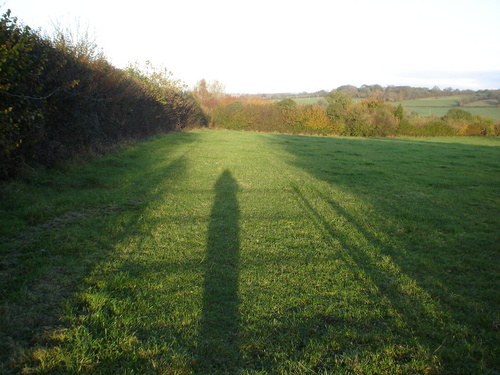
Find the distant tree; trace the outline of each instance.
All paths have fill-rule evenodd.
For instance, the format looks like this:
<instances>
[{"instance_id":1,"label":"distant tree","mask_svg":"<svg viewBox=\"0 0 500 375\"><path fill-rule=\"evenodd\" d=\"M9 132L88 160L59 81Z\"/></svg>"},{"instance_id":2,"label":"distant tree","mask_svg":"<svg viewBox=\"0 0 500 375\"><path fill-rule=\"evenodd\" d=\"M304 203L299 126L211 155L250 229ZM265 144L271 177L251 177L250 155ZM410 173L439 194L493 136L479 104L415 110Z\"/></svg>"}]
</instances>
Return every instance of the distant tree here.
<instances>
[{"instance_id":1,"label":"distant tree","mask_svg":"<svg viewBox=\"0 0 500 375\"><path fill-rule=\"evenodd\" d=\"M198 81L194 87L192 93L199 103L204 112L209 116L213 115L216 108L219 106L226 96L224 92L225 88L223 84L216 80L212 82L207 82L204 78L203 80Z\"/></svg>"},{"instance_id":2,"label":"distant tree","mask_svg":"<svg viewBox=\"0 0 500 375\"><path fill-rule=\"evenodd\" d=\"M344 112L351 106L352 100L351 96L345 93L337 91L332 91L326 98L328 104L327 107L327 114L330 119L334 122L341 120Z\"/></svg>"},{"instance_id":3,"label":"distant tree","mask_svg":"<svg viewBox=\"0 0 500 375\"><path fill-rule=\"evenodd\" d=\"M405 115L405 111L403 106L400 104L399 104L394 112L394 114L395 118L399 120L400 122L404 119Z\"/></svg>"},{"instance_id":4,"label":"distant tree","mask_svg":"<svg viewBox=\"0 0 500 375\"><path fill-rule=\"evenodd\" d=\"M208 84L208 89L211 95L217 100L221 100L226 96L225 91L226 89L224 84L217 80L214 80Z\"/></svg>"},{"instance_id":5,"label":"distant tree","mask_svg":"<svg viewBox=\"0 0 500 375\"><path fill-rule=\"evenodd\" d=\"M297 104L294 100L290 98L285 98L287 99L283 99L275 104L279 105L278 106L286 108L291 107L295 107Z\"/></svg>"},{"instance_id":6,"label":"distant tree","mask_svg":"<svg viewBox=\"0 0 500 375\"><path fill-rule=\"evenodd\" d=\"M298 104L294 100L290 98L286 98L276 103L276 106L281 114L285 126L286 126L290 129L297 125L300 121L300 110Z\"/></svg>"},{"instance_id":7,"label":"distant tree","mask_svg":"<svg viewBox=\"0 0 500 375\"><path fill-rule=\"evenodd\" d=\"M492 91L488 93L488 98L491 99L495 99L500 102L500 90L492 90Z\"/></svg>"},{"instance_id":8,"label":"distant tree","mask_svg":"<svg viewBox=\"0 0 500 375\"><path fill-rule=\"evenodd\" d=\"M348 107L344 112L342 120L345 124L343 131L343 135L352 136L368 136L372 135L374 128L371 117L367 108L367 107L359 104L355 104Z\"/></svg>"},{"instance_id":9,"label":"distant tree","mask_svg":"<svg viewBox=\"0 0 500 375\"><path fill-rule=\"evenodd\" d=\"M383 89L381 85L376 84L374 85L362 85L360 89L359 88L360 96L365 98L369 97L373 95L377 92L381 92Z\"/></svg>"},{"instance_id":10,"label":"distant tree","mask_svg":"<svg viewBox=\"0 0 500 375\"><path fill-rule=\"evenodd\" d=\"M180 80L173 79L173 73L163 67L156 67L148 60L141 66L140 62L131 63L127 66L126 71L129 75L134 77L151 86L163 90L170 90L181 91L186 89L186 85Z\"/></svg>"},{"instance_id":11,"label":"distant tree","mask_svg":"<svg viewBox=\"0 0 500 375\"><path fill-rule=\"evenodd\" d=\"M324 90L321 90L313 94L320 97L326 97L328 94L328 92Z\"/></svg>"},{"instance_id":12,"label":"distant tree","mask_svg":"<svg viewBox=\"0 0 500 375\"><path fill-rule=\"evenodd\" d=\"M194 95L202 104L206 104L212 100L218 101L222 100L225 96L225 86L220 82L216 80L209 83L204 79L198 81L195 86L193 90Z\"/></svg>"},{"instance_id":13,"label":"distant tree","mask_svg":"<svg viewBox=\"0 0 500 375\"><path fill-rule=\"evenodd\" d=\"M65 53L73 56L79 60L85 60L86 62L104 60L105 58L103 51L98 46L96 33L91 30L89 25L82 23L78 18L73 22L71 22L72 27L63 27L59 22L53 22L52 25L54 29L52 40L55 47Z\"/></svg>"},{"instance_id":14,"label":"distant tree","mask_svg":"<svg viewBox=\"0 0 500 375\"><path fill-rule=\"evenodd\" d=\"M326 98L327 102L330 104L334 104L338 105L343 109L345 109L352 104L352 98L348 95L344 93L336 91L333 91L329 93L329 94Z\"/></svg>"},{"instance_id":15,"label":"distant tree","mask_svg":"<svg viewBox=\"0 0 500 375\"><path fill-rule=\"evenodd\" d=\"M378 93L377 92L373 94L373 95L359 103L361 105L366 107L371 111L375 110L383 106L384 105L384 101Z\"/></svg>"},{"instance_id":16,"label":"distant tree","mask_svg":"<svg viewBox=\"0 0 500 375\"><path fill-rule=\"evenodd\" d=\"M342 92L351 96L352 97L358 97L358 88L352 85L344 85L339 87L336 90L340 92Z\"/></svg>"},{"instance_id":17,"label":"distant tree","mask_svg":"<svg viewBox=\"0 0 500 375\"><path fill-rule=\"evenodd\" d=\"M432 95L438 97L436 96L440 96L442 92L441 93L441 89L437 86L434 86L431 90Z\"/></svg>"},{"instance_id":18,"label":"distant tree","mask_svg":"<svg viewBox=\"0 0 500 375\"><path fill-rule=\"evenodd\" d=\"M203 80L198 81L194 87L193 92L193 94L200 103L204 103L205 102L209 99L210 95L209 90L208 92L208 87L207 83L205 79L201 79Z\"/></svg>"},{"instance_id":19,"label":"distant tree","mask_svg":"<svg viewBox=\"0 0 500 375\"><path fill-rule=\"evenodd\" d=\"M448 110L446 115L444 117L445 120L463 120L467 121L472 120L473 117L471 113L467 111L457 108L453 108Z\"/></svg>"}]
</instances>

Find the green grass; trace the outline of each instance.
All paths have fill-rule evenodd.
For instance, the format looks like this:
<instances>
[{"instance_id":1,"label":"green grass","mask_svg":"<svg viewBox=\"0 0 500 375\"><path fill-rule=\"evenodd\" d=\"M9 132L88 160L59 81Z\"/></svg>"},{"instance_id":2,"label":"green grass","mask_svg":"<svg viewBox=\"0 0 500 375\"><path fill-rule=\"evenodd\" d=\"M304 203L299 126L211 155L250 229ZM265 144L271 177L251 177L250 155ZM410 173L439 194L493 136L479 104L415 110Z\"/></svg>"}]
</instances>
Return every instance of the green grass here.
<instances>
[{"instance_id":1,"label":"green grass","mask_svg":"<svg viewBox=\"0 0 500 375\"><path fill-rule=\"evenodd\" d=\"M394 102L391 104L396 105L401 104L406 108L408 112L415 112L422 116L427 116L434 115L440 117L444 117L450 108L459 108L467 111L474 115L478 115L488 117L494 119L500 119L500 109L497 101L491 100L473 102L462 107L458 107L459 100L468 96L451 96L449 97L440 97L432 99L424 99L410 100L399 102Z\"/></svg>"},{"instance_id":2,"label":"green grass","mask_svg":"<svg viewBox=\"0 0 500 375\"><path fill-rule=\"evenodd\" d=\"M0 347L1 372L53 374L353 374L493 374L500 370L499 266L498 261L500 189L500 140L496 138L409 138L375 139L315 137L203 130L164 136L89 163L34 175L28 182L14 182L1 187Z\"/></svg>"},{"instance_id":3,"label":"green grass","mask_svg":"<svg viewBox=\"0 0 500 375\"><path fill-rule=\"evenodd\" d=\"M433 115L440 117L442 117L446 115L449 109L454 108L459 108L469 112L474 115L478 115L488 117L496 120L500 119L500 108L481 108L459 107L443 107L445 108L437 107L405 107L408 113L415 112L422 116L426 117Z\"/></svg>"},{"instance_id":4,"label":"green grass","mask_svg":"<svg viewBox=\"0 0 500 375\"><path fill-rule=\"evenodd\" d=\"M399 102L395 102L395 105L398 105L400 102L403 106L418 107L453 107L458 105L459 98L453 97L452 98L448 97L440 97L442 98L430 99L422 99L410 100Z\"/></svg>"},{"instance_id":5,"label":"green grass","mask_svg":"<svg viewBox=\"0 0 500 375\"><path fill-rule=\"evenodd\" d=\"M320 100L326 101L325 97L297 97L290 97L290 99L294 100L297 104L302 105L310 105L317 104ZM284 99L273 99L272 102L277 103Z\"/></svg>"},{"instance_id":6,"label":"green grass","mask_svg":"<svg viewBox=\"0 0 500 375\"><path fill-rule=\"evenodd\" d=\"M483 100L470 103L465 105L467 107L498 107L500 104L500 103L498 100L490 99L488 100Z\"/></svg>"},{"instance_id":7,"label":"green grass","mask_svg":"<svg viewBox=\"0 0 500 375\"><path fill-rule=\"evenodd\" d=\"M317 104L320 100L325 101L327 100L323 97L311 97L307 98L299 98L293 99L300 105L308 105Z\"/></svg>"}]
</instances>

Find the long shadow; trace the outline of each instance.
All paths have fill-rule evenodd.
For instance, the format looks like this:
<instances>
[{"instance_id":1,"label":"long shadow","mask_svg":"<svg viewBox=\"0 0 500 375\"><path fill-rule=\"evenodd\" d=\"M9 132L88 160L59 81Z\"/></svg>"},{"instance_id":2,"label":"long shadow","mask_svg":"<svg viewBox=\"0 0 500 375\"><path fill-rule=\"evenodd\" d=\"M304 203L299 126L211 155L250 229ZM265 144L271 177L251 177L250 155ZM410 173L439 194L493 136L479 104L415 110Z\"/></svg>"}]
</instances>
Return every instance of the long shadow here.
<instances>
[{"instance_id":1,"label":"long shadow","mask_svg":"<svg viewBox=\"0 0 500 375\"><path fill-rule=\"evenodd\" d=\"M347 209L318 190L313 193L325 203L326 209L347 220L352 229L360 234L372 248L379 252L381 257L389 257L402 277L413 282L427 297L421 301L398 290L399 276L386 270L374 256L367 253L350 240L347 232L340 230L317 210L297 187L293 188L295 195L311 215L326 231L329 236L339 241L360 270L367 274L390 304L403 317L403 323L417 335L416 341L429 346L430 353L440 359L444 368L464 369L473 366L495 367L494 355L487 357L497 342L490 323L498 302L498 297L486 298L492 295L495 273L494 249L498 236L487 230L489 222L484 222L485 228L474 226L474 222L482 223L481 212L489 215L496 202L495 198L480 200L474 190L482 187L488 197L498 185L498 180L482 177L488 171L494 174L500 166L494 156L495 148L461 144L445 147L438 143L421 143L412 141L313 139L306 145L316 148L311 156L299 148L303 143L300 138L281 137L283 148L295 157L290 164L302 169L317 179L349 192L370 205L377 214L372 217L389 218L386 223L378 226L389 240L379 238L367 222L363 221L358 213ZM441 193L449 193L447 189L457 191L455 204L439 200ZM465 333L459 338L449 338L450 330L446 324L460 326ZM443 232L460 230L465 235L456 239L441 234L436 228ZM459 364L451 354L459 345L464 355ZM467 349L460 342L465 337L475 345L475 352ZM476 258L491 259L492 271L485 268ZM391 199L376 195L377 188L392 192ZM473 219L456 220L461 211ZM462 194L464 188L471 192L470 196ZM426 240L427 248L420 243L420 239ZM473 288L464 288L465 280ZM433 326L432 333L423 331ZM490 273L491 277L485 278L484 273ZM482 230L481 234L475 234L478 229ZM431 200L434 194L438 199ZM474 209L462 209L470 206Z\"/></svg>"},{"instance_id":2,"label":"long shadow","mask_svg":"<svg viewBox=\"0 0 500 375\"><path fill-rule=\"evenodd\" d=\"M239 224L240 212L236 194L238 189L238 184L227 169L221 175L215 184L215 197L210 218L205 269L202 312L199 343L199 359L197 369L198 373L230 373L235 371L240 361L240 352L238 342L238 310L239 300L238 296L239 260L240 243L239 238Z\"/></svg>"},{"instance_id":3,"label":"long shadow","mask_svg":"<svg viewBox=\"0 0 500 375\"><path fill-rule=\"evenodd\" d=\"M435 319L422 308L421 303L416 297L401 292L397 275L386 270L382 270L375 260L373 256L368 255L359 245L353 244L346 232L338 229L318 211L300 190L297 186L293 185L292 190L296 195L298 200L302 203L309 213L323 228L330 237L339 241L346 252L346 256L354 260L359 270L363 271L377 287L380 293L388 298L386 299L391 302L393 308L399 310L406 315L413 314L420 318L424 317L429 320ZM383 254L390 252L390 245L385 244L370 233L360 224L356 218L338 203L328 198L320 192L316 190L316 194L321 197L323 201L327 203L330 209L339 217L343 217L349 222L353 229L361 234L363 238L367 240L370 246L378 250ZM410 324L412 320L406 317L406 324ZM432 305L432 302L426 301L428 305ZM431 337L432 333L427 333Z\"/></svg>"},{"instance_id":4,"label":"long shadow","mask_svg":"<svg viewBox=\"0 0 500 375\"><path fill-rule=\"evenodd\" d=\"M124 241L134 230L143 213L161 194L166 181L176 181L183 178L186 167L186 156L182 155L174 159L173 154L181 147L196 141L198 135L191 133L182 133L169 141L160 157L145 152L144 147L152 147L151 143L140 144L116 155L112 154L88 163L78 171L60 172L54 171L36 182L36 189L54 198L47 199L49 208L55 198L68 196L73 206L68 212L46 222L28 228L17 236L3 237L0 246L0 262L9 265L8 276L0 279L0 304L8 303L13 313L17 314L17 319L9 319L8 315L0 316L0 373L8 358L17 358L22 347L41 343L48 346L57 345L54 341L46 342L50 332L60 327L61 310L65 302L71 299L85 277L104 259L117 243ZM85 253L75 245L80 237L82 242L89 240L95 244L96 251L88 252L92 247L85 247ZM15 297L21 281L25 283L26 295L33 296L25 300ZM89 208L89 195L95 196L95 204ZM33 250L43 246L44 251L35 254ZM20 344L7 346L5 336L11 342ZM75 191L81 192L81 200L75 198ZM24 261L29 254L34 260L29 262ZM132 195L135 200L128 200ZM118 219L122 224L117 226Z\"/></svg>"}]
</instances>

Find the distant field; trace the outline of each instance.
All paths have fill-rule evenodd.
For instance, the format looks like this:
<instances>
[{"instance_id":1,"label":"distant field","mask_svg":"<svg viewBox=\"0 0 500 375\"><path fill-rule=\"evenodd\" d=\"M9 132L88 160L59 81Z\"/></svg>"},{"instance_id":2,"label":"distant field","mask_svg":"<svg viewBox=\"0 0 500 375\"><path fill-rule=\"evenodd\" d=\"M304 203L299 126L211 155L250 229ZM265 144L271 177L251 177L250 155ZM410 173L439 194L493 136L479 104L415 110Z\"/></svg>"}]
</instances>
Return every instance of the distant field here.
<instances>
[{"instance_id":1,"label":"distant field","mask_svg":"<svg viewBox=\"0 0 500 375\"><path fill-rule=\"evenodd\" d=\"M309 105L316 104L321 101L321 100L326 101L326 97L312 97L310 98L290 98L293 100L298 104L301 105ZM362 99L357 98L353 98L353 103L357 103L361 101ZM274 99L273 102L278 102L283 99Z\"/></svg>"},{"instance_id":2,"label":"distant field","mask_svg":"<svg viewBox=\"0 0 500 375\"><path fill-rule=\"evenodd\" d=\"M163 136L91 162L33 175L27 180L0 185L0 373L33 374L290 374L298 375L329 374L495 374L500 368L500 310L498 249L500 196L500 139L495 137L403 138L343 138L201 130Z\"/></svg>"},{"instance_id":3,"label":"distant field","mask_svg":"<svg viewBox=\"0 0 500 375\"><path fill-rule=\"evenodd\" d=\"M427 116L434 115L440 117L444 116L450 108L459 108L467 111L474 115L479 115L488 117L494 119L500 119L500 107L497 107L498 103L497 101L490 100L478 101L470 103L462 107L458 107L459 100L464 98L466 96L453 96L449 97L442 97L431 99L428 98L424 99L411 100L399 102L393 102L394 105L402 104L406 108L408 112L415 112L422 116Z\"/></svg>"},{"instance_id":4,"label":"distant field","mask_svg":"<svg viewBox=\"0 0 500 375\"><path fill-rule=\"evenodd\" d=\"M439 107L408 107L403 104L403 105L409 113L414 112L418 113L421 116L427 116L434 115L440 117L445 116L451 107L447 107L443 108ZM467 111L474 115L479 115L488 117L496 120L500 119L500 108L481 108L459 107L454 108L459 108Z\"/></svg>"},{"instance_id":5,"label":"distant field","mask_svg":"<svg viewBox=\"0 0 500 375\"><path fill-rule=\"evenodd\" d=\"M325 100L325 98L323 97L313 97L309 98L300 98L294 99L297 103L298 104L305 105L309 105L318 103L321 99Z\"/></svg>"},{"instance_id":6,"label":"distant field","mask_svg":"<svg viewBox=\"0 0 500 375\"><path fill-rule=\"evenodd\" d=\"M494 100L484 100L482 101L478 101L470 103L465 105L467 107L495 107L499 105L500 104L498 101Z\"/></svg>"},{"instance_id":7,"label":"distant field","mask_svg":"<svg viewBox=\"0 0 500 375\"><path fill-rule=\"evenodd\" d=\"M390 102L394 105L402 104L406 109L408 113L415 112L424 117L434 115L440 117L445 116L450 108L459 108L467 111L474 115L479 115L488 117L496 120L500 119L500 108L497 101L489 100L478 101L470 103L462 107L458 106L459 101L465 97L464 95L458 95L454 96L410 100L399 102ZM322 97L314 97L312 98L292 98L297 104L304 105L309 105L318 103L321 100L327 100ZM356 103L364 99L354 98L352 103ZM283 99L276 99L272 102L278 102Z\"/></svg>"},{"instance_id":8,"label":"distant field","mask_svg":"<svg viewBox=\"0 0 500 375\"><path fill-rule=\"evenodd\" d=\"M318 97L300 98L290 97L290 99L294 100L297 104L304 105L309 105L318 103L321 99L326 100L324 97ZM273 99L272 101L275 103L279 102L280 101L284 99Z\"/></svg>"},{"instance_id":9,"label":"distant field","mask_svg":"<svg viewBox=\"0 0 500 375\"><path fill-rule=\"evenodd\" d=\"M448 98L444 99L430 99L426 98L428 99L423 99L411 100L399 102L394 102L393 104L397 105L401 103L403 106L407 106L430 107L451 107L458 106L458 100Z\"/></svg>"}]
</instances>

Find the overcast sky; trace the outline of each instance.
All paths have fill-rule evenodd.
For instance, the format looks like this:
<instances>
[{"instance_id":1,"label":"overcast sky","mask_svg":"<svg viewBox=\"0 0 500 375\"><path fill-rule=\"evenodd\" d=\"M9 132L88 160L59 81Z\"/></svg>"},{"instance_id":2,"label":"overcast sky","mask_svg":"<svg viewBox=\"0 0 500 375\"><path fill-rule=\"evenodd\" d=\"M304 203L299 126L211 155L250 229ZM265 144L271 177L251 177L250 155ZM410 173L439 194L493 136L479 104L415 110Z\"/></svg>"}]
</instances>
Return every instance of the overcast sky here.
<instances>
[{"instance_id":1,"label":"overcast sky","mask_svg":"<svg viewBox=\"0 0 500 375\"><path fill-rule=\"evenodd\" d=\"M399 85L469 89L500 89L500 0L246 0L133 0L0 0L2 14L8 9L28 26L51 33L53 21L70 28L77 20L97 35L97 42L110 62L121 69L130 62L150 60L155 66L166 68L191 87L202 78L221 81L229 93L312 92L324 89L328 91L345 84L360 86L364 84Z\"/></svg>"}]
</instances>

